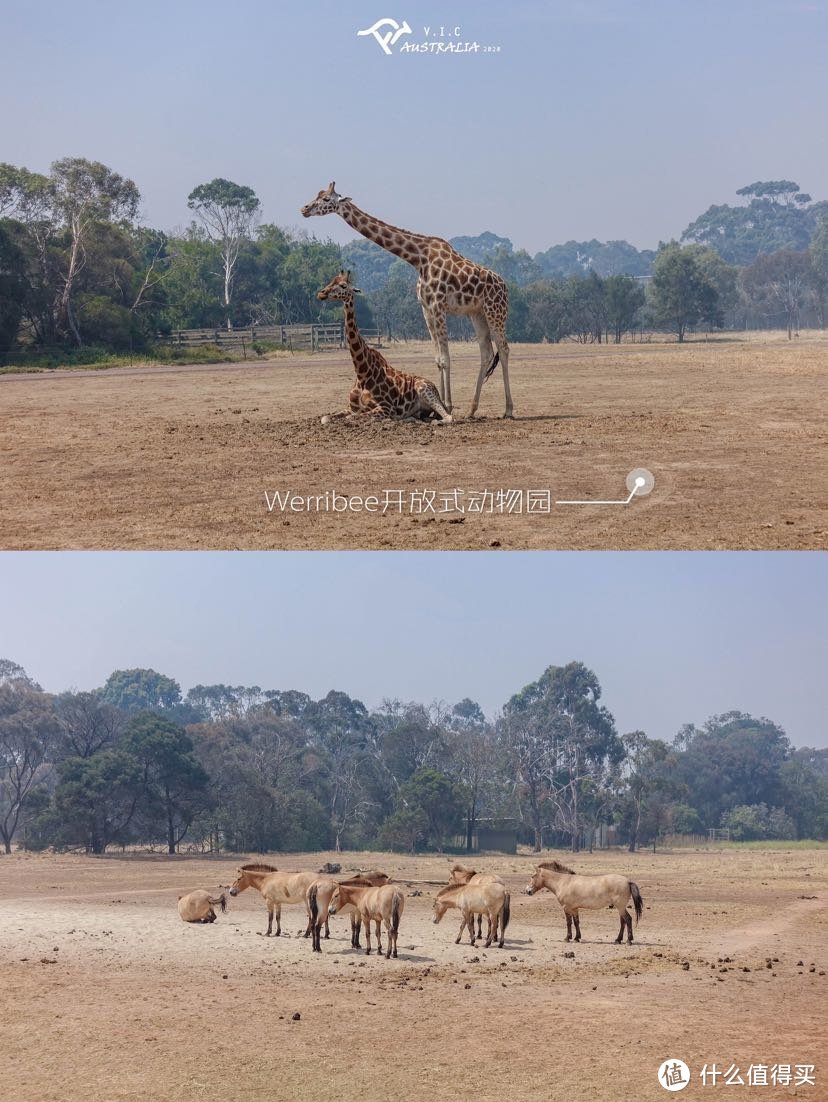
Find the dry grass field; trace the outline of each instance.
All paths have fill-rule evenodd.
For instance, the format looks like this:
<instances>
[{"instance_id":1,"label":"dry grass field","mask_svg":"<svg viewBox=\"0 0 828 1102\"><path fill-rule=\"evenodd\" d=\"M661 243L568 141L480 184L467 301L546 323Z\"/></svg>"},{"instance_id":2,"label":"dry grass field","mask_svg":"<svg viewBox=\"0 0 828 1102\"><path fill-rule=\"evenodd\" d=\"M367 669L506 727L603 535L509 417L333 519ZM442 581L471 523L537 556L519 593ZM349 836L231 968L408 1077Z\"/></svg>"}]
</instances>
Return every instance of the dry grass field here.
<instances>
[{"instance_id":1,"label":"dry grass field","mask_svg":"<svg viewBox=\"0 0 828 1102\"><path fill-rule=\"evenodd\" d=\"M814 549L826 545L826 389L828 340L815 335L793 342L766 334L760 338L613 346L513 346L512 373L517 420L502 422L503 394L499 373L485 385L480 420L447 425L354 422L338 416L322 427L320 417L344 409L353 374L347 350L281 359L266 363L195 367L147 367L0 376L0 461L0 546L11 549L235 549L405 548L410 549ZM649 468L657 478L654 492L625 506L553 506L541 513L468 512L471 494L485 490L548 490L552 499L618 499L626 496L625 476L635 467ZM277 490L306 495L381 495L384 490L403 490L406 496L402 514L268 512L265 495ZM477 345L453 344L453 390L460 414L468 410L477 368ZM435 377L430 346L411 344L385 350L393 365ZM410 492L458 490L466 511L442 512L438 495L435 512L410 513Z\"/></svg>"},{"instance_id":2,"label":"dry grass field","mask_svg":"<svg viewBox=\"0 0 828 1102\"><path fill-rule=\"evenodd\" d=\"M640 884L646 906L632 946L613 944L618 922L613 911L582 912L582 943L565 945L563 914L551 894L521 895L533 857L481 857L477 866L503 874L512 890L512 919L504 950L454 945L457 925L452 911L438 927L430 922L434 886L412 882L445 880L447 859L369 854L341 856L344 870L371 863L408 882L397 961L352 951L345 918L334 918L320 957L298 933L305 923L300 908L283 908L284 938L265 940L266 914L261 897L248 890L212 926L185 926L175 910L179 892L230 882L237 859L12 855L0 858L0 989L4 993L0 1067L4 1096L18 1102L156 1100L326 1100L332 1098L522 1100L653 1100L666 1097L655 1076L665 1058L684 1059L694 1076L684 1097L828 1098L828 1048L825 1030L828 954L828 849L792 849L580 854L574 862L582 872L623 871ZM704 1063L747 1071L748 1065L816 1065L816 1087L702 1086L697 1075ZM331 854L273 859L283 868L316 867Z\"/></svg>"}]
</instances>

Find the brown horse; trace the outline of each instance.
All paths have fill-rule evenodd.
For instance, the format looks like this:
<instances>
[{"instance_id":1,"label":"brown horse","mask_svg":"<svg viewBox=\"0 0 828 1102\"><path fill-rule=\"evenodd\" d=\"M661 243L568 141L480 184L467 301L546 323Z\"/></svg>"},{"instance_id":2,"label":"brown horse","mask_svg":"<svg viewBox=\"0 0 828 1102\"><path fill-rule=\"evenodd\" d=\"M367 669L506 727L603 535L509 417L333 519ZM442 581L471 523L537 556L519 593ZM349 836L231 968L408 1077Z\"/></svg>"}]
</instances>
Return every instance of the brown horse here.
<instances>
[{"instance_id":1,"label":"brown horse","mask_svg":"<svg viewBox=\"0 0 828 1102\"><path fill-rule=\"evenodd\" d=\"M336 889L341 885L363 887L383 886L389 879L386 873L371 871L355 875L339 882L327 877L320 877L307 888L307 899L313 943L312 950L321 953L321 928L324 923L325 939L329 938L329 907ZM351 948L360 948L360 918L357 908L352 903L338 907L339 912L349 911L351 922Z\"/></svg>"},{"instance_id":2,"label":"brown horse","mask_svg":"<svg viewBox=\"0 0 828 1102\"><path fill-rule=\"evenodd\" d=\"M450 884L491 883L505 884L502 878L496 874L485 874L457 863L450 869ZM478 915L477 930L477 937L482 938L482 912ZM494 933L489 929L487 936L491 935L493 939L497 939L498 933L495 927Z\"/></svg>"},{"instance_id":3,"label":"brown horse","mask_svg":"<svg viewBox=\"0 0 828 1102\"><path fill-rule=\"evenodd\" d=\"M249 887L253 887L261 893L265 900L268 910L268 924L265 936L271 936L274 914L277 925L275 936L281 936L280 916L282 904L304 904L308 913L308 921L304 936L308 937L311 933L311 923L306 896L308 887L319 877L317 872L280 872L273 866L261 863L243 865L236 870L236 878L229 890L231 896L235 896Z\"/></svg>"},{"instance_id":4,"label":"brown horse","mask_svg":"<svg viewBox=\"0 0 828 1102\"><path fill-rule=\"evenodd\" d=\"M380 929L380 922L384 924L387 937L386 959L397 956L397 943L400 919L404 909L405 899L403 892L395 885L389 884L379 887L368 887L339 884L329 904L329 913L333 915L348 905L355 906L363 925L366 937L366 955L371 954L370 925L371 921L375 921L378 955L382 952Z\"/></svg>"},{"instance_id":5,"label":"brown horse","mask_svg":"<svg viewBox=\"0 0 828 1102\"><path fill-rule=\"evenodd\" d=\"M226 912L226 899L223 891L217 898L212 898L206 890L196 890L178 898L178 911L183 921L191 923L212 923L216 920L215 906L220 906L222 913Z\"/></svg>"},{"instance_id":6,"label":"brown horse","mask_svg":"<svg viewBox=\"0 0 828 1102\"><path fill-rule=\"evenodd\" d=\"M629 943L633 943L632 918L626 906L632 898L637 923L643 911L643 900L637 884L628 878L619 874L591 875L577 873L556 861L539 863L526 889L526 894L530 895L545 888L555 895L565 912L567 924L567 942L572 940L572 925L574 920L576 941L580 941L579 909L601 909L608 906L617 908L620 919L620 930L615 942L621 944L626 927Z\"/></svg>"},{"instance_id":7,"label":"brown horse","mask_svg":"<svg viewBox=\"0 0 828 1102\"><path fill-rule=\"evenodd\" d=\"M486 914L488 921L488 931L485 947L490 947L500 928L499 947L503 949L505 932L510 918L510 895L501 882L478 883L470 882L469 884L448 885L438 892L433 905L434 923L439 923L449 907L456 907L462 911L462 922L455 943L460 943L464 929L468 926L470 937L470 945L475 946L474 915Z\"/></svg>"}]
</instances>

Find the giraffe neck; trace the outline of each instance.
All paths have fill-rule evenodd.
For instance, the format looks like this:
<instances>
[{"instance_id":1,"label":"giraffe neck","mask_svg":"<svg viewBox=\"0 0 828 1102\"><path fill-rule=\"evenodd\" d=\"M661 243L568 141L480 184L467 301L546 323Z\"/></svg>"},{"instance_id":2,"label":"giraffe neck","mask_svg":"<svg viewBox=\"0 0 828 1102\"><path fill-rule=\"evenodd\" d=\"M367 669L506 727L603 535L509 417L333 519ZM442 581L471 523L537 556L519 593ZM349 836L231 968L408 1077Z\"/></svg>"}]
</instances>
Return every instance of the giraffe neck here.
<instances>
[{"instance_id":1,"label":"giraffe neck","mask_svg":"<svg viewBox=\"0 0 828 1102\"><path fill-rule=\"evenodd\" d=\"M359 383L371 382L376 374L371 367L367 344L362 337L356 324L354 298L352 294L344 300L344 311L346 331L349 349Z\"/></svg>"},{"instance_id":2,"label":"giraffe neck","mask_svg":"<svg viewBox=\"0 0 828 1102\"><path fill-rule=\"evenodd\" d=\"M361 210L350 199L339 204L339 213L350 226L365 237L419 269L420 263L425 259L428 237L392 226Z\"/></svg>"}]
</instances>

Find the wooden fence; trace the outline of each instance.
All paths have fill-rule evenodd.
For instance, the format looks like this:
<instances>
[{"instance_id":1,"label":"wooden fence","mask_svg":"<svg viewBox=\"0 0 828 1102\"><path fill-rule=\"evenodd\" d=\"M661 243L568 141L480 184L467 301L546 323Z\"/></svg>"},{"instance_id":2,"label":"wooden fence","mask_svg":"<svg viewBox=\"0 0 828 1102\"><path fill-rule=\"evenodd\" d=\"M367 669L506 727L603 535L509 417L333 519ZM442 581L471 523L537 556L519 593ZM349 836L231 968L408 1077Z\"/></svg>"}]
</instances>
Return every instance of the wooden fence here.
<instances>
[{"instance_id":1,"label":"wooden fence","mask_svg":"<svg viewBox=\"0 0 828 1102\"><path fill-rule=\"evenodd\" d=\"M177 346L195 347L208 345L217 346L246 356L256 343L263 342L279 344L292 351L318 351L330 348L342 348L345 344L344 327L342 323L259 326L242 329L208 329L176 330L167 335L158 333L158 340ZM360 332L367 343L381 347L381 335L379 329L367 329Z\"/></svg>"}]
</instances>

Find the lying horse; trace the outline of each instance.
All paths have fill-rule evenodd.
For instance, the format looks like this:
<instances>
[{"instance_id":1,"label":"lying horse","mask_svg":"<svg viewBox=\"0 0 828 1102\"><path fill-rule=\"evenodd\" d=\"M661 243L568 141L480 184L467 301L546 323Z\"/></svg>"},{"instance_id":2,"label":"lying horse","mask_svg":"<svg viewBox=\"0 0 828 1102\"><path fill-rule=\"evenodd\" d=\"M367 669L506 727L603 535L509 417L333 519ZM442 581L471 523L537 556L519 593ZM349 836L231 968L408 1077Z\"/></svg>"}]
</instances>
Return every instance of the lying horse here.
<instances>
[{"instance_id":1,"label":"lying horse","mask_svg":"<svg viewBox=\"0 0 828 1102\"><path fill-rule=\"evenodd\" d=\"M391 883L380 887L368 887L339 884L333 894L329 907L329 912L332 916L349 905L354 906L363 925L366 937L366 956L371 954L370 925L371 921L375 921L378 954L382 952L380 929L381 921L385 926L387 937L386 959L397 956L397 943L400 919L404 909L405 897L399 887Z\"/></svg>"},{"instance_id":2,"label":"lying horse","mask_svg":"<svg viewBox=\"0 0 828 1102\"><path fill-rule=\"evenodd\" d=\"M492 883L505 884L500 875L479 873L475 870L457 863L450 869L450 884L474 884ZM477 938L482 938L482 913L478 913ZM486 935L497 939L497 927L492 934L491 927Z\"/></svg>"},{"instance_id":3,"label":"lying horse","mask_svg":"<svg viewBox=\"0 0 828 1102\"><path fill-rule=\"evenodd\" d=\"M363 887L383 886L389 879L386 873L371 871L357 874L345 880L338 882L326 877L319 878L308 887L307 899L313 943L312 950L321 953L321 928L324 923L325 939L329 938L329 907L336 889L341 885ZM349 911L351 920L351 948L360 948L360 917L354 904L347 904L338 908L339 912Z\"/></svg>"},{"instance_id":4,"label":"lying horse","mask_svg":"<svg viewBox=\"0 0 828 1102\"><path fill-rule=\"evenodd\" d=\"M576 941L580 941L579 909L600 909L608 906L616 908L619 914L621 926L616 942L621 944L626 926L629 944L633 943L632 918L627 908L628 901L633 900L637 923L643 911L643 900L638 887L633 881L619 874L592 875L578 874L556 861L539 863L526 889L526 894L530 895L545 888L555 895L565 912L567 924L567 942L572 940L572 924L574 919Z\"/></svg>"},{"instance_id":5,"label":"lying horse","mask_svg":"<svg viewBox=\"0 0 828 1102\"><path fill-rule=\"evenodd\" d=\"M464 929L468 926L471 946L475 946L474 916L486 914L488 921L488 931L485 947L489 948L499 929L500 933L498 945L503 949L505 932L510 918L510 895L506 890L502 882L476 883L472 881L468 884L450 885L440 889L433 903L434 923L439 923L450 906L461 910L463 918L455 944L460 944Z\"/></svg>"},{"instance_id":6,"label":"lying horse","mask_svg":"<svg viewBox=\"0 0 828 1102\"><path fill-rule=\"evenodd\" d=\"M223 892L216 898L212 898L206 890L196 890L185 895L178 897L178 911L183 921L193 923L212 923L216 920L215 906L220 906L222 913L226 913L226 899Z\"/></svg>"},{"instance_id":7,"label":"lying horse","mask_svg":"<svg viewBox=\"0 0 828 1102\"><path fill-rule=\"evenodd\" d=\"M271 936L274 914L277 926L275 936L281 936L281 904L304 904L308 908L306 896L309 885L320 877L317 872L279 872L274 866L259 863L245 865L238 868L236 878L229 890L231 896L235 896L249 887L253 887L261 893L265 900L268 910L268 924L265 936ZM308 910L308 921L304 936L309 936L311 932L310 912Z\"/></svg>"}]
</instances>

